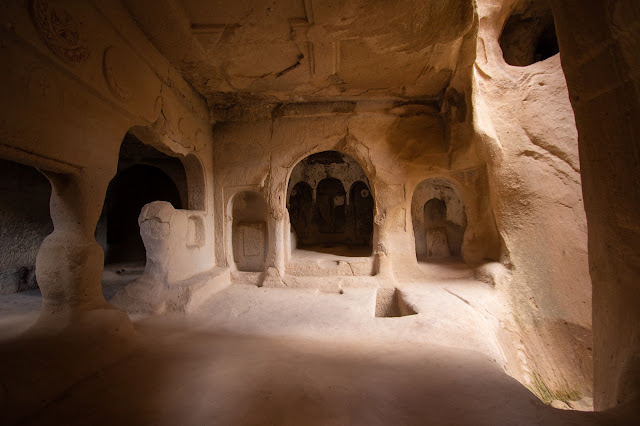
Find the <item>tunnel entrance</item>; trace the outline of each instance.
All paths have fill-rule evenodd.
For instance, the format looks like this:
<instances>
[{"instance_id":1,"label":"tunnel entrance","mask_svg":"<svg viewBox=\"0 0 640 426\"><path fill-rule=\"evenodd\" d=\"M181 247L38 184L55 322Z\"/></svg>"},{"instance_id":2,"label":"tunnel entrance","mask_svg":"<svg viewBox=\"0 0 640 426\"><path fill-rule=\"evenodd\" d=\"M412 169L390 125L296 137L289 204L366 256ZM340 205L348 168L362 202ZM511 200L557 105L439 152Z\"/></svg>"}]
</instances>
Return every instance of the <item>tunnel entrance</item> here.
<instances>
[{"instance_id":1,"label":"tunnel entrance","mask_svg":"<svg viewBox=\"0 0 640 426\"><path fill-rule=\"evenodd\" d=\"M296 249L348 256L358 257L371 255L373 228L373 215L374 201L365 172L353 158L337 151L324 151L307 157L298 163L293 169L288 186L287 206Z\"/></svg>"},{"instance_id":2,"label":"tunnel entrance","mask_svg":"<svg viewBox=\"0 0 640 426\"><path fill-rule=\"evenodd\" d=\"M45 237L54 231L49 209L51 186L48 180L36 168L9 161L0 159L0 294L6 294L24 291L38 288L35 269L37 253Z\"/></svg>"},{"instance_id":3,"label":"tunnel entrance","mask_svg":"<svg viewBox=\"0 0 640 426\"><path fill-rule=\"evenodd\" d=\"M169 156L141 142L131 134L127 134L122 144L119 158L118 171L108 187L102 214L96 230L96 238L105 251L105 265L127 264L117 271L123 273L130 269L141 273L140 266L144 265L146 258L146 252L140 233L138 218L143 206L154 201L166 201L171 203L175 209L180 209L187 204L187 188L186 173L182 162L177 158Z\"/></svg>"}]
</instances>

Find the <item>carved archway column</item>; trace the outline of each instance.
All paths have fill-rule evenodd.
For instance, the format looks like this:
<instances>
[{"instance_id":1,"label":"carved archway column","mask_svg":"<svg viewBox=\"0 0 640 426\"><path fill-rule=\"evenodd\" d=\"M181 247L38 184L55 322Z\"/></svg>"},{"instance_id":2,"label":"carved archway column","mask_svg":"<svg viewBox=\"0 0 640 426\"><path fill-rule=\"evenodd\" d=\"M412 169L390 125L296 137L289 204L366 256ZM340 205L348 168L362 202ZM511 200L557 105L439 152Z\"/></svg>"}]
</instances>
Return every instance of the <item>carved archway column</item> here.
<instances>
[{"instance_id":1,"label":"carved archway column","mask_svg":"<svg viewBox=\"0 0 640 426\"><path fill-rule=\"evenodd\" d=\"M287 247L285 240L288 236L287 219L288 212L286 211L286 207L278 206L272 201L272 206L276 205L277 207L272 207L267 219L267 224L269 236L268 250L265 267L265 272L262 284L265 287L281 287L285 286L283 281L286 271L286 256L285 251Z\"/></svg>"},{"instance_id":2,"label":"carved archway column","mask_svg":"<svg viewBox=\"0 0 640 426\"><path fill-rule=\"evenodd\" d=\"M43 298L41 315L37 327L64 328L78 324L86 313L91 313L94 322L113 324L119 333L133 332L128 316L106 302L102 293L101 283L104 261L104 252L93 236L102 208L111 173L100 169L82 169L75 173L61 173L42 171L52 185L50 212L54 227L53 233L46 237L38 253L36 263L36 274Z\"/></svg>"}]
</instances>

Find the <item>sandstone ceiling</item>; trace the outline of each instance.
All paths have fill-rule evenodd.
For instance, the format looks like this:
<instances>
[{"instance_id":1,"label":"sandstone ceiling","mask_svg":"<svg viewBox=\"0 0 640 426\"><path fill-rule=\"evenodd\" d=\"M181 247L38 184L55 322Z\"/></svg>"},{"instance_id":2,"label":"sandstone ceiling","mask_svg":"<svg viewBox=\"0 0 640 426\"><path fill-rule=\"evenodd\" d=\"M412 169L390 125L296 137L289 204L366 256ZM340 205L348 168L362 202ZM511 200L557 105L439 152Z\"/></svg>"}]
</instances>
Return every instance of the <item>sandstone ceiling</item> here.
<instances>
[{"instance_id":1,"label":"sandstone ceiling","mask_svg":"<svg viewBox=\"0 0 640 426\"><path fill-rule=\"evenodd\" d=\"M326 101L364 99L420 99L437 97L447 87L460 56L463 37L473 27L473 0L407 0L387 1L339 0L125 0L127 7L140 26L154 44L207 100L212 110L240 103Z\"/></svg>"}]
</instances>

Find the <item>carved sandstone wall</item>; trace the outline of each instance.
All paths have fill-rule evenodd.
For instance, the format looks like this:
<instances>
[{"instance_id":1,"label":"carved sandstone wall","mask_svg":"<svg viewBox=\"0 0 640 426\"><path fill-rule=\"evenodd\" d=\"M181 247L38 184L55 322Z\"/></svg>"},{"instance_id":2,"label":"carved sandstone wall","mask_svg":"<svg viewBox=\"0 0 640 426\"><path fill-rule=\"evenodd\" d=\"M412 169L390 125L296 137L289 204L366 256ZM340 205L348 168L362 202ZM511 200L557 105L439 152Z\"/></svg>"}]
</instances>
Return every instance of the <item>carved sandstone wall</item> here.
<instances>
[{"instance_id":1,"label":"carved sandstone wall","mask_svg":"<svg viewBox=\"0 0 640 426\"><path fill-rule=\"evenodd\" d=\"M104 259L103 252L93 236L109 182L116 173L120 145L127 131L134 132L140 139L169 154L187 159L193 154L202 169L202 182L192 182L205 202L200 207L209 220L203 223L206 244L199 254L205 260L198 265L204 270L214 266L214 248L212 235L213 201L211 182L211 132L205 103L148 41L119 2L34 1L25 2L2 2L0 9L4 24L1 32L0 91L0 157L38 168L49 180L52 187L50 210L54 231L44 239L37 256L36 273L43 297L41 318L31 332L66 336L87 356L70 371L32 371L44 380L43 388L60 390L121 355L134 333L128 317L104 300L100 282ZM26 412L47 400L26 398L18 389L7 403ZM24 383L24 371L4 379L8 386Z\"/></svg>"},{"instance_id":2,"label":"carved sandstone wall","mask_svg":"<svg viewBox=\"0 0 640 426\"><path fill-rule=\"evenodd\" d=\"M383 252L393 260L394 275L401 279L423 276L418 272L411 214L411 201L416 185L431 177L445 178L457 186L465 198L469 223L463 244L463 256L468 263L474 265L499 258L500 244L488 208L488 198L478 195L487 192L485 167L480 164L460 170L451 170L449 163L450 152L445 147L442 122L437 110L425 115L423 106L420 114L405 114L410 107L395 108L393 103L376 105L376 109L359 111L357 105L350 113L326 115L314 114L286 116L273 120L222 123L214 126L214 138L217 142L214 151L214 165L218 211L222 210L237 191L251 190L262 193L270 207L270 246L267 264L284 274L285 249L284 244L289 232L288 215L286 208L287 186L290 174L298 162L312 153L333 150L349 155L359 163L367 175L375 201L373 249ZM220 214L217 218L218 264L231 264L228 229ZM417 157L410 154L410 149L419 152L423 147L426 152Z\"/></svg>"},{"instance_id":3,"label":"carved sandstone wall","mask_svg":"<svg viewBox=\"0 0 640 426\"><path fill-rule=\"evenodd\" d=\"M592 395L591 287L587 264L587 235L582 196L575 124L561 67L559 55L522 67L511 66L505 62L498 42L505 22L523 2L481 1L478 5L478 30L476 62L472 70L473 122L480 151L488 166L492 206L506 251L505 263L512 275L498 287L510 300L515 322L506 327L503 341L507 356L511 357L510 370L540 396L553 399L565 395Z\"/></svg>"}]
</instances>

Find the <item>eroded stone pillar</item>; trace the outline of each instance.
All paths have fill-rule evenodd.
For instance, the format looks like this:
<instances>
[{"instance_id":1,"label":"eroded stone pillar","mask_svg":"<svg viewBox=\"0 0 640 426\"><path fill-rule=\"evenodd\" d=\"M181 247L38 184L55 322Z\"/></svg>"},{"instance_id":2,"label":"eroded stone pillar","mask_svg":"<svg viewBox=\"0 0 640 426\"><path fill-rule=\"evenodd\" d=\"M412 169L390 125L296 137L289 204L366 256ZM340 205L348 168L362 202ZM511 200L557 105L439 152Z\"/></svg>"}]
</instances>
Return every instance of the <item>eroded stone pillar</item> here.
<instances>
[{"instance_id":1,"label":"eroded stone pillar","mask_svg":"<svg viewBox=\"0 0 640 426\"><path fill-rule=\"evenodd\" d=\"M386 216L385 214L377 214L374 219L375 224L374 229L373 241L374 249L373 253L374 257L374 261L373 274L388 282L395 282L395 277L392 258L391 258L388 253L389 244L391 243L387 229Z\"/></svg>"},{"instance_id":2,"label":"eroded stone pillar","mask_svg":"<svg viewBox=\"0 0 640 426\"><path fill-rule=\"evenodd\" d=\"M285 221L282 214L274 214L273 211L269 218L269 252L266 265L265 273L262 286L267 287L280 287L284 286L282 278L285 274Z\"/></svg>"},{"instance_id":3,"label":"eroded stone pillar","mask_svg":"<svg viewBox=\"0 0 640 426\"><path fill-rule=\"evenodd\" d=\"M132 328L126 315L106 302L102 293L101 282L105 254L93 236L102 208L106 191L111 175L105 171L84 169L76 173L59 173L42 171L52 185L50 212L54 227L53 233L46 237L38 253L36 263L36 273L43 297L42 311L38 326L53 327L65 327L75 325L84 313L100 310L110 311L103 318L109 318L106 322L115 322L117 330L123 331Z\"/></svg>"},{"instance_id":4,"label":"eroded stone pillar","mask_svg":"<svg viewBox=\"0 0 640 426\"><path fill-rule=\"evenodd\" d=\"M285 272L285 247L286 249L285 240L286 226L285 221L283 215L279 215L273 222L274 232L273 231L274 241L273 245L274 251L273 264L271 265L277 269L281 276L283 276Z\"/></svg>"}]
</instances>

